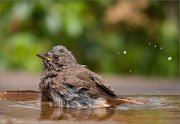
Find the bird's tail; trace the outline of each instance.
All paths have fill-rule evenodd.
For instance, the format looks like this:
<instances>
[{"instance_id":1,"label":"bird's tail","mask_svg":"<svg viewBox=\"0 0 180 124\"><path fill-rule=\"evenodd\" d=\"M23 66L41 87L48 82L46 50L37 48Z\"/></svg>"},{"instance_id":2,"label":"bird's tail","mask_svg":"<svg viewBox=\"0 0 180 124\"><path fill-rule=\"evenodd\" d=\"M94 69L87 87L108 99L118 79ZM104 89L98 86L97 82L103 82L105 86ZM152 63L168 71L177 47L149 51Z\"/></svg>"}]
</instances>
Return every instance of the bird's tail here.
<instances>
[{"instance_id":1,"label":"bird's tail","mask_svg":"<svg viewBox=\"0 0 180 124\"><path fill-rule=\"evenodd\" d=\"M124 103L137 104L145 104L143 103L145 102L136 100L124 98L116 98L120 103Z\"/></svg>"}]
</instances>

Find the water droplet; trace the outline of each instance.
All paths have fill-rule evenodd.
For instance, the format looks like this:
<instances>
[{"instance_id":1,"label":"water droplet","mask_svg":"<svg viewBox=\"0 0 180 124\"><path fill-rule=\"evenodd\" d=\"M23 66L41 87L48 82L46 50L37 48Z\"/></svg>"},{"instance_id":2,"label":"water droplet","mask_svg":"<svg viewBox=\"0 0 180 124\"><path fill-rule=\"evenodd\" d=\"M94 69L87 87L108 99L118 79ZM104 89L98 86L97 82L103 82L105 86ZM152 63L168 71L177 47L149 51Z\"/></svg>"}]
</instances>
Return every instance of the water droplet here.
<instances>
[{"instance_id":1,"label":"water droplet","mask_svg":"<svg viewBox=\"0 0 180 124\"><path fill-rule=\"evenodd\" d=\"M127 54L127 52L125 51L123 51L123 54Z\"/></svg>"},{"instance_id":2,"label":"water droplet","mask_svg":"<svg viewBox=\"0 0 180 124\"><path fill-rule=\"evenodd\" d=\"M119 55L119 52L116 53Z\"/></svg>"},{"instance_id":3,"label":"water droplet","mask_svg":"<svg viewBox=\"0 0 180 124\"><path fill-rule=\"evenodd\" d=\"M169 58L168 56L168 60L171 61L172 59L171 55Z\"/></svg>"},{"instance_id":4,"label":"water droplet","mask_svg":"<svg viewBox=\"0 0 180 124\"><path fill-rule=\"evenodd\" d=\"M163 48L164 47L160 47L161 51Z\"/></svg>"},{"instance_id":5,"label":"water droplet","mask_svg":"<svg viewBox=\"0 0 180 124\"><path fill-rule=\"evenodd\" d=\"M132 72L130 69L129 72Z\"/></svg>"},{"instance_id":6,"label":"water droplet","mask_svg":"<svg viewBox=\"0 0 180 124\"><path fill-rule=\"evenodd\" d=\"M156 47L156 45L153 46Z\"/></svg>"},{"instance_id":7,"label":"water droplet","mask_svg":"<svg viewBox=\"0 0 180 124\"><path fill-rule=\"evenodd\" d=\"M150 45L151 45L151 42L147 43Z\"/></svg>"}]
</instances>

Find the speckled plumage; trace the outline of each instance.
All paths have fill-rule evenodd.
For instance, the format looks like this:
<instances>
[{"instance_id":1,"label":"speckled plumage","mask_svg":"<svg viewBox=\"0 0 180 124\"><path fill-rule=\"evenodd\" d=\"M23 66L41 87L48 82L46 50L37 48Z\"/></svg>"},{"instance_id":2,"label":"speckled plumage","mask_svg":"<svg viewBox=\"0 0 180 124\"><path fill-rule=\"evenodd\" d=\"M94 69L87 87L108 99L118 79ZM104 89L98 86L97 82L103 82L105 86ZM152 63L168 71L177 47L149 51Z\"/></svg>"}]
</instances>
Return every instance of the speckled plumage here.
<instances>
[{"instance_id":1,"label":"speckled plumage","mask_svg":"<svg viewBox=\"0 0 180 124\"><path fill-rule=\"evenodd\" d=\"M85 66L78 64L76 60L72 54L63 46L59 45L60 46L54 46L52 50L43 54L36 54L43 59L44 66L44 70L42 76L41 81L39 85L41 92L41 96L42 101L48 101L52 102L54 106L61 107L105 107L110 105L107 102L107 100L112 101L119 101L119 100L113 89L102 80L101 76L100 76L86 68Z\"/></svg>"}]
</instances>

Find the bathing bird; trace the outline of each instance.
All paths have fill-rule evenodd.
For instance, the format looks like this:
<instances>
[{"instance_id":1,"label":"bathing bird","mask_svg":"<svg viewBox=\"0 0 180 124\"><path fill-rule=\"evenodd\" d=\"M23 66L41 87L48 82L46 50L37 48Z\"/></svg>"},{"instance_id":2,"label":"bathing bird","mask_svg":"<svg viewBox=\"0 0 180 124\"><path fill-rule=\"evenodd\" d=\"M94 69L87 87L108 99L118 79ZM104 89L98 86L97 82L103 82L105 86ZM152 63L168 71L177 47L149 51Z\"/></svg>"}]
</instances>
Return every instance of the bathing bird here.
<instances>
[{"instance_id":1,"label":"bathing bird","mask_svg":"<svg viewBox=\"0 0 180 124\"><path fill-rule=\"evenodd\" d=\"M50 51L42 53L43 54L37 54L37 56L41 58L43 63L44 68L43 71L42 76L40 80L39 86L41 94L41 101L46 101L51 102L53 106L60 107L84 108L99 107L107 107L111 106L115 104L126 103L130 103L141 104L141 102L135 100L123 98L119 97L115 92L115 90L104 81L101 76L91 71L84 65L79 64L76 60L72 53L65 47L61 45L57 45L59 46L54 46Z\"/></svg>"}]
</instances>

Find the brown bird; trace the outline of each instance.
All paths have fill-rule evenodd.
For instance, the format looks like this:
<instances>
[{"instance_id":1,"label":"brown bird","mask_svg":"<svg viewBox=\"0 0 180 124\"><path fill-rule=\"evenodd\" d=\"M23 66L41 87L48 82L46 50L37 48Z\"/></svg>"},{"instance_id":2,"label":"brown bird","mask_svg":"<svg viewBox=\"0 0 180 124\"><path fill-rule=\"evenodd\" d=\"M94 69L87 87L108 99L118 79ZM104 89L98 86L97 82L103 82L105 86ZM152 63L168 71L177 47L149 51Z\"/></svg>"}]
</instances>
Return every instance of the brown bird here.
<instances>
[{"instance_id":1,"label":"brown bird","mask_svg":"<svg viewBox=\"0 0 180 124\"><path fill-rule=\"evenodd\" d=\"M100 76L93 72L88 69L83 65L78 64L75 58L70 51L67 50L64 46L60 45L59 46L55 46L51 51L43 53L44 54L37 54L38 57L42 58L44 66L44 70L42 76L41 81L39 85L41 92L41 100L44 101L50 101L54 106L61 107L83 107L81 108L88 107L104 107L111 106L113 102L114 103L118 104L123 103L132 103L141 104L141 102L134 100L124 98L120 98L116 95L114 90L102 80L101 76Z\"/></svg>"}]
</instances>

